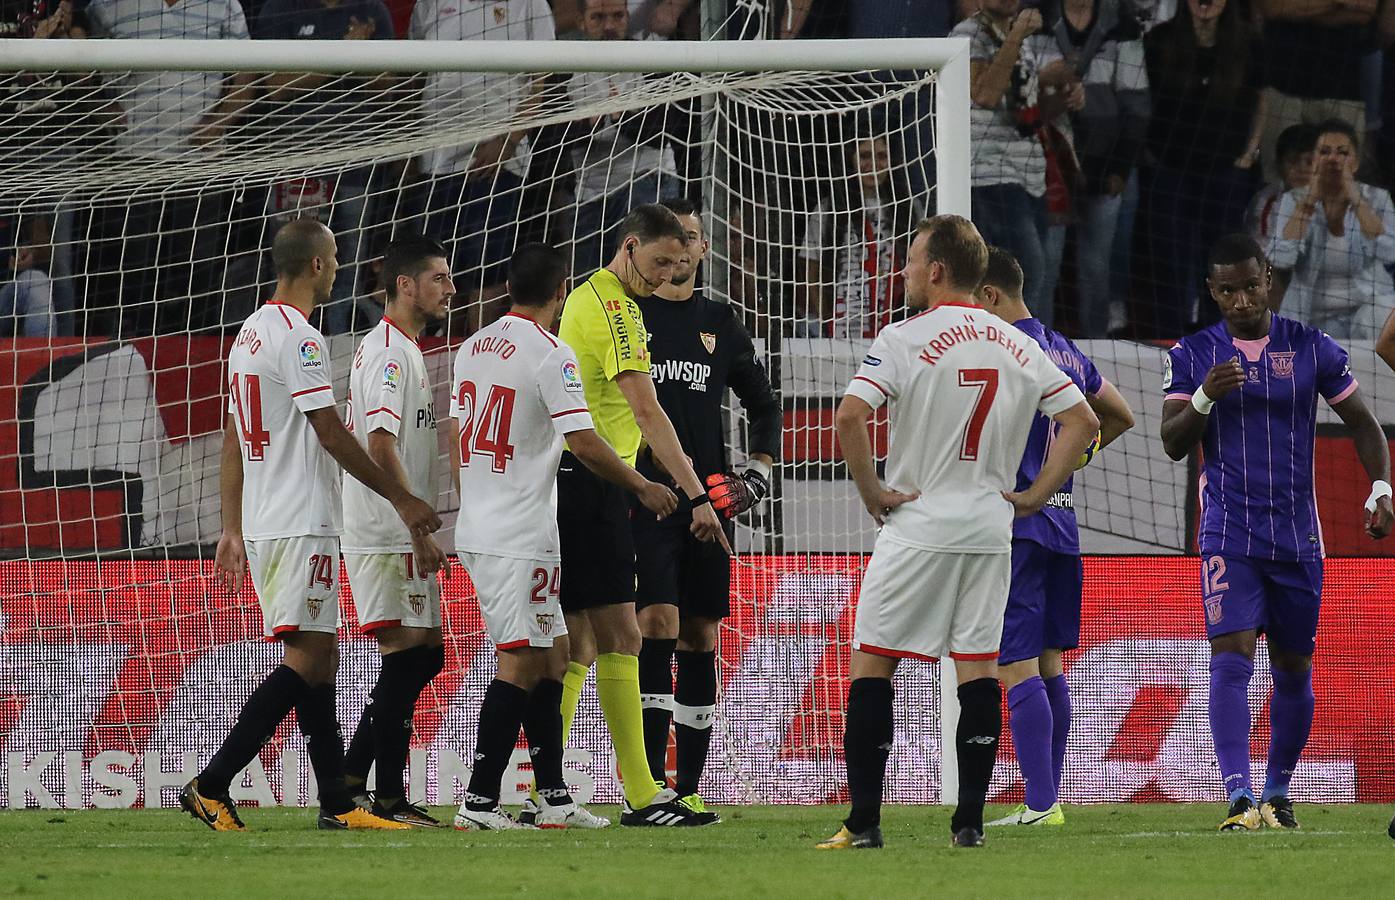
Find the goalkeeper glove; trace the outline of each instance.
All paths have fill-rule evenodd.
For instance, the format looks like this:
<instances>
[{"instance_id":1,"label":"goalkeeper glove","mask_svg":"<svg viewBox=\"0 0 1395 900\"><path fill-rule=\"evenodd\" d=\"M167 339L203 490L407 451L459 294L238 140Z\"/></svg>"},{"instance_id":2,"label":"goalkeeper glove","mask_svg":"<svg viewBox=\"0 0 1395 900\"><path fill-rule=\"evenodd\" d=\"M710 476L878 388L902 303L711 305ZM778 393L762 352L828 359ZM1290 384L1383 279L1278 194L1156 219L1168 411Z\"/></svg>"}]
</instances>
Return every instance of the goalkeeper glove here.
<instances>
[{"instance_id":1,"label":"goalkeeper glove","mask_svg":"<svg viewBox=\"0 0 1395 900\"><path fill-rule=\"evenodd\" d=\"M1078 460L1075 466L1075 470L1080 470L1089 464L1097 454L1101 447L1101 438L1099 433L1097 432Z\"/></svg>"},{"instance_id":2,"label":"goalkeeper glove","mask_svg":"<svg viewBox=\"0 0 1395 900\"><path fill-rule=\"evenodd\" d=\"M732 519L754 507L769 493L768 467L752 460L746 469L739 474L733 472L712 474L706 479L707 493L717 513L725 519Z\"/></svg>"}]
</instances>

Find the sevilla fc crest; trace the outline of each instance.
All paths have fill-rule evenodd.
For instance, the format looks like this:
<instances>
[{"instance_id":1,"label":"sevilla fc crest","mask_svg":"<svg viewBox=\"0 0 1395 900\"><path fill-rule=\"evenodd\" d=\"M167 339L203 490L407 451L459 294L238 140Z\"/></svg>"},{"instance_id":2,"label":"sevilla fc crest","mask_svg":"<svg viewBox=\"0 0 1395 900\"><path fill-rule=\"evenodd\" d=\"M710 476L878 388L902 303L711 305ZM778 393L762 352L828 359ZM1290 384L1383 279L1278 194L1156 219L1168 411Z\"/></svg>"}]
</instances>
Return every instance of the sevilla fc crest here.
<instances>
[{"instance_id":1,"label":"sevilla fc crest","mask_svg":"<svg viewBox=\"0 0 1395 900\"><path fill-rule=\"evenodd\" d=\"M425 595L419 594L409 594L409 604L412 611L415 616L420 616L424 613L426 599Z\"/></svg>"},{"instance_id":2,"label":"sevilla fc crest","mask_svg":"<svg viewBox=\"0 0 1395 900\"><path fill-rule=\"evenodd\" d=\"M1272 352L1268 353L1273 375L1279 378L1293 378L1293 364L1295 352Z\"/></svg>"},{"instance_id":3,"label":"sevilla fc crest","mask_svg":"<svg viewBox=\"0 0 1395 900\"><path fill-rule=\"evenodd\" d=\"M306 607L312 619L317 619L322 607L323 600L315 598L306 598Z\"/></svg>"},{"instance_id":4,"label":"sevilla fc crest","mask_svg":"<svg viewBox=\"0 0 1395 900\"><path fill-rule=\"evenodd\" d=\"M712 333L699 332L699 336L703 345L709 354L715 353L716 335Z\"/></svg>"}]
</instances>

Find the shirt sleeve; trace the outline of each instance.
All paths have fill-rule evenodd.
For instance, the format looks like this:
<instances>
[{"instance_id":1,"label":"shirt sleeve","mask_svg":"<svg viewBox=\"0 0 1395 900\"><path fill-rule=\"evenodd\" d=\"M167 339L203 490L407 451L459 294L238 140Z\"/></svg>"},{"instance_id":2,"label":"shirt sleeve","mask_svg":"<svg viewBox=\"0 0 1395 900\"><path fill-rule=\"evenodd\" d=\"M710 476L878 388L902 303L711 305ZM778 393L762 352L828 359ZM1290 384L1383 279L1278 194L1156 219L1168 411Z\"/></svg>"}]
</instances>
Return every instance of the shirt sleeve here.
<instances>
[{"instance_id":1,"label":"shirt sleeve","mask_svg":"<svg viewBox=\"0 0 1395 900\"><path fill-rule=\"evenodd\" d=\"M1328 335L1315 330L1317 367L1316 377L1318 391L1331 406L1349 397L1357 388L1359 384L1351 373L1347 351Z\"/></svg>"},{"instance_id":2,"label":"shirt sleeve","mask_svg":"<svg viewBox=\"0 0 1395 900\"><path fill-rule=\"evenodd\" d=\"M280 365L285 383L297 408L306 413L334 405L334 399L328 357L328 343L322 335L311 326L306 325L292 330L282 345Z\"/></svg>"},{"instance_id":3,"label":"shirt sleeve","mask_svg":"<svg viewBox=\"0 0 1395 900\"><path fill-rule=\"evenodd\" d=\"M561 344L547 356L537 373L537 385L539 394L557 432L561 435L593 428L593 421L587 406L579 367L573 352L567 345Z\"/></svg>"},{"instance_id":4,"label":"shirt sleeve","mask_svg":"<svg viewBox=\"0 0 1395 900\"><path fill-rule=\"evenodd\" d=\"M224 21L222 32L222 39L241 40L249 40L249 32L243 8L236 0L229 0L227 15Z\"/></svg>"},{"instance_id":5,"label":"shirt sleeve","mask_svg":"<svg viewBox=\"0 0 1395 900\"><path fill-rule=\"evenodd\" d=\"M294 30L290 26L290 18L283 7L283 0L269 0L259 10L252 26L252 36L258 40L294 39Z\"/></svg>"},{"instance_id":6,"label":"shirt sleeve","mask_svg":"<svg viewBox=\"0 0 1395 900\"><path fill-rule=\"evenodd\" d=\"M728 384L739 399L746 413L749 425L749 453L766 453L777 460L780 451L783 415L781 405L772 388L765 368L756 356L753 343L746 329L733 314L729 331L736 345L728 375Z\"/></svg>"},{"instance_id":7,"label":"shirt sleeve","mask_svg":"<svg viewBox=\"0 0 1395 900\"><path fill-rule=\"evenodd\" d=\"M389 345L384 351L365 358L362 363L365 369L362 385L365 397L355 399L355 403L363 407L366 428L369 433L382 429L396 437L400 432L409 370L405 353L401 349Z\"/></svg>"},{"instance_id":8,"label":"shirt sleeve","mask_svg":"<svg viewBox=\"0 0 1395 900\"><path fill-rule=\"evenodd\" d=\"M1180 342L1170 349L1164 358L1163 371L1163 388L1165 400L1180 399L1189 400L1199 385L1195 376L1192 355L1186 345Z\"/></svg>"},{"instance_id":9,"label":"shirt sleeve","mask_svg":"<svg viewBox=\"0 0 1395 900\"><path fill-rule=\"evenodd\" d=\"M380 2L373 5L371 14L375 25L373 39L380 40L392 40L396 38L395 31L391 16L385 4Z\"/></svg>"},{"instance_id":10,"label":"shirt sleeve","mask_svg":"<svg viewBox=\"0 0 1395 900\"><path fill-rule=\"evenodd\" d=\"M531 29L530 40L555 40L555 21L551 8L546 0L533 0L531 15Z\"/></svg>"},{"instance_id":11,"label":"shirt sleeve","mask_svg":"<svg viewBox=\"0 0 1395 900\"><path fill-rule=\"evenodd\" d=\"M859 397L875 410L896 395L901 374L902 361L891 336L893 332L888 329L882 331L873 342L846 391L846 395Z\"/></svg>"},{"instance_id":12,"label":"shirt sleeve","mask_svg":"<svg viewBox=\"0 0 1395 900\"><path fill-rule=\"evenodd\" d=\"M1090 397L1097 396L1103 387L1104 381L1103 377L1091 359L1078 348L1072 341L1070 346L1077 359L1083 382L1083 393Z\"/></svg>"},{"instance_id":13,"label":"shirt sleeve","mask_svg":"<svg viewBox=\"0 0 1395 900\"><path fill-rule=\"evenodd\" d=\"M1272 265L1278 269L1292 269L1297 265L1306 235L1301 236L1297 239L1285 239L1283 235L1287 222L1295 213L1297 205L1297 195L1291 191L1282 195L1278 203L1266 252Z\"/></svg>"}]
</instances>

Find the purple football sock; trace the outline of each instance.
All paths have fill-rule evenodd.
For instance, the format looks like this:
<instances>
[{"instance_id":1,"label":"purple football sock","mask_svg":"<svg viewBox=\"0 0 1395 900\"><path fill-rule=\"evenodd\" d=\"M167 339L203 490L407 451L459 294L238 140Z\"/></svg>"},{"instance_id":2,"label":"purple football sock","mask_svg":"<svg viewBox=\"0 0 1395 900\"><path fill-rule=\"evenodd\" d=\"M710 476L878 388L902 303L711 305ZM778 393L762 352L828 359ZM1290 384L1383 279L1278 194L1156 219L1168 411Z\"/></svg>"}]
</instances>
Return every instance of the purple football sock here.
<instances>
[{"instance_id":1,"label":"purple football sock","mask_svg":"<svg viewBox=\"0 0 1395 900\"><path fill-rule=\"evenodd\" d=\"M1271 737L1263 799L1287 795L1293 771L1309 737L1314 714L1315 701L1312 685L1311 671L1293 672L1272 669L1274 687L1270 707Z\"/></svg>"},{"instance_id":2,"label":"purple football sock","mask_svg":"<svg viewBox=\"0 0 1395 900\"><path fill-rule=\"evenodd\" d=\"M1052 716L1052 761L1055 787L1058 798L1061 790L1062 778L1072 711L1071 700L1066 676L1062 674L1044 680L1048 700L1050 704Z\"/></svg>"},{"instance_id":3,"label":"purple football sock","mask_svg":"<svg viewBox=\"0 0 1395 900\"><path fill-rule=\"evenodd\" d=\"M1248 686L1253 674L1254 661L1234 651L1213 654L1210 664L1209 720L1216 753L1225 789L1231 803L1243 794L1254 798L1251 785L1249 748L1251 721L1248 700Z\"/></svg>"},{"instance_id":4,"label":"purple football sock","mask_svg":"<svg viewBox=\"0 0 1395 900\"><path fill-rule=\"evenodd\" d=\"M1040 812L1048 810L1056 801L1056 792L1052 766L1052 745L1053 733L1052 712L1043 681L1039 676L1033 676L1009 689L1010 725L1019 766L1025 781L1025 802L1029 809Z\"/></svg>"}]
</instances>

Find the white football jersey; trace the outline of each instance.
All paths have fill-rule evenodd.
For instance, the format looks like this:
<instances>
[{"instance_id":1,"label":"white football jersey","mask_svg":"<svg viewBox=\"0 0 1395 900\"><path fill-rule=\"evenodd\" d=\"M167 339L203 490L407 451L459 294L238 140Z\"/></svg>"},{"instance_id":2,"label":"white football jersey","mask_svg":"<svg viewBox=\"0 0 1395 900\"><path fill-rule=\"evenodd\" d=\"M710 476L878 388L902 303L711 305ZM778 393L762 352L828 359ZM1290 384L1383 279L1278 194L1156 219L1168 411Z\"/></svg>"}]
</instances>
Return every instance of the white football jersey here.
<instances>
[{"instance_id":1,"label":"white football jersey","mask_svg":"<svg viewBox=\"0 0 1395 900\"><path fill-rule=\"evenodd\" d=\"M305 413L334 405L327 341L294 306L269 301L246 318L228 357L229 413L236 418L243 459L243 534L248 541L301 536L331 536L340 534L342 521L338 464L320 444Z\"/></svg>"},{"instance_id":2,"label":"white football jersey","mask_svg":"<svg viewBox=\"0 0 1395 900\"><path fill-rule=\"evenodd\" d=\"M417 343L386 316L362 340L356 352L350 376L347 428L366 449L370 432L382 429L397 437L397 451L412 493L434 506L436 499L435 467L438 451L435 413L425 362ZM349 474L344 479L344 529L341 547L344 553L398 553L411 551L411 535L390 503Z\"/></svg>"},{"instance_id":3,"label":"white football jersey","mask_svg":"<svg viewBox=\"0 0 1395 900\"><path fill-rule=\"evenodd\" d=\"M456 421L460 455L460 511L456 525L456 544L459 551L538 560L558 559L560 554L556 516L556 474L567 433L593 428L574 351L531 319L511 312L465 342L455 360L450 416Z\"/></svg>"},{"instance_id":4,"label":"white football jersey","mask_svg":"<svg viewBox=\"0 0 1395 900\"><path fill-rule=\"evenodd\" d=\"M1010 550L1014 511L1000 492L1012 489L1036 411L1052 416L1084 400L1083 395L1033 339L981 308L964 304L944 304L881 330L846 392L877 408L889 402L890 435L886 468L887 487L906 493L920 492L920 497L891 511L880 535L908 546L962 553L994 553Z\"/></svg>"}]
</instances>

